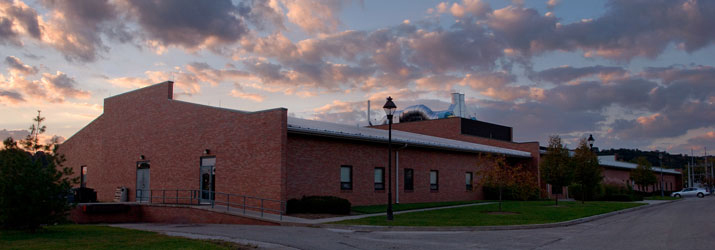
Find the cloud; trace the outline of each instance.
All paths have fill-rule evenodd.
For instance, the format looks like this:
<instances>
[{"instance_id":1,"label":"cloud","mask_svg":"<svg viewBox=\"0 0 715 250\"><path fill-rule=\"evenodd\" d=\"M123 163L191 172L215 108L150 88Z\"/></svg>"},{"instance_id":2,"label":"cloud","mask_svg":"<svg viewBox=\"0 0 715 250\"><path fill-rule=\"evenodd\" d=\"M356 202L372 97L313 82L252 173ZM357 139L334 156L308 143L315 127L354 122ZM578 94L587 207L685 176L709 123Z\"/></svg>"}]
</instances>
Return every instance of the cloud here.
<instances>
[{"instance_id":1,"label":"cloud","mask_svg":"<svg viewBox=\"0 0 715 250\"><path fill-rule=\"evenodd\" d=\"M171 71L144 71L145 77L126 77L110 78L106 80L111 84L122 88L133 89L138 88L169 80L173 80L177 89L181 90L180 94L192 95L200 92L202 83L207 83L215 86L221 83L237 83L244 80L251 79L251 75L244 71L229 68L221 69L215 69L206 63L198 62L194 62L184 66L182 69L178 67Z\"/></svg>"},{"instance_id":2,"label":"cloud","mask_svg":"<svg viewBox=\"0 0 715 250\"><path fill-rule=\"evenodd\" d=\"M7 56L5 59L5 63L8 65L9 69L11 75L15 75L19 74L26 75L32 75L36 74L38 71L37 67L27 65L22 63L17 57L11 56Z\"/></svg>"},{"instance_id":3,"label":"cloud","mask_svg":"<svg viewBox=\"0 0 715 250\"><path fill-rule=\"evenodd\" d=\"M253 93L248 93L241 91L243 90L236 89L232 89L229 95L238 98L250 100L256 102L263 102L265 98L265 97L261 95Z\"/></svg>"},{"instance_id":4,"label":"cloud","mask_svg":"<svg viewBox=\"0 0 715 250\"><path fill-rule=\"evenodd\" d=\"M24 139L30 133L26 130L11 130L3 129L1 130L0 131L0 140L4 140L7 138L12 138L16 141Z\"/></svg>"},{"instance_id":5,"label":"cloud","mask_svg":"<svg viewBox=\"0 0 715 250\"><path fill-rule=\"evenodd\" d=\"M344 5L350 1L341 0L333 1L303 0L284 0L283 3L287 9L286 17L293 23L297 25L310 34L323 33L331 33L337 30L338 25L340 25L340 21L337 15Z\"/></svg>"},{"instance_id":6,"label":"cloud","mask_svg":"<svg viewBox=\"0 0 715 250\"><path fill-rule=\"evenodd\" d=\"M0 43L14 45L18 46L22 45L20 37L21 35L26 34L36 39L40 39L40 27L38 23L37 12L20 1L0 1Z\"/></svg>"},{"instance_id":7,"label":"cloud","mask_svg":"<svg viewBox=\"0 0 715 250\"><path fill-rule=\"evenodd\" d=\"M0 103L9 103L16 104L20 103L25 102L25 100L21 94L17 92L13 91L0 90L0 99Z\"/></svg>"},{"instance_id":8,"label":"cloud","mask_svg":"<svg viewBox=\"0 0 715 250\"><path fill-rule=\"evenodd\" d=\"M623 68L615 66L604 66L599 65L595 66L583 67L578 68L566 66L548 69L538 72L529 78L538 81L544 81L556 84L561 84L592 76L596 76L604 81L609 81L626 77L628 72Z\"/></svg>"},{"instance_id":9,"label":"cloud","mask_svg":"<svg viewBox=\"0 0 715 250\"><path fill-rule=\"evenodd\" d=\"M49 21L39 20L43 30L42 41L52 46L63 54L68 61L92 62L98 59L103 53L109 52L109 48L102 39L102 35L121 42L127 42L132 40L132 36L120 19L120 14L114 4L107 0L89 0L65 1L45 0L40 3L50 10Z\"/></svg>"},{"instance_id":10,"label":"cloud","mask_svg":"<svg viewBox=\"0 0 715 250\"><path fill-rule=\"evenodd\" d=\"M41 80L40 80L51 95L56 96L57 99L62 100L65 98L85 99L89 97L89 92L77 89L76 86L76 82L74 78L69 77L65 74L59 71L57 71L54 75L46 73L43 74Z\"/></svg>"},{"instance_id":11,"label":"cloud","mask_svg":"<svg viewBox=\"0 0 715 250\"><path fill-rule=\"evenodd\" d=\"M8 64L9 78L0 74L0 96L6 102L16 104L26 102L25 95L52 103L61 103L68 99L85 99L90 97L90 92L77 88L77 83L75 79L59 71L54 74L46 73L42 73L38 79L27 79L26 77L32 77L39 73L38 68L33 66L24 64L20 59L12 56L5 57L5 64Z\"/></svg>"},{"instance_id":12,"label":"cloud","mask_svg":"<svg viewBox=\"0 0 715 250\"><path fill-rule=\"evenodd\" d=\"M148 40L153 40L164 46L175 45L186 48L193 49L200 47L210 47L236 42L249 31L243 18L251 9L244 6L236 6L229 0L205 1L168 1L160 0L156 1L126 0L131 14L137 21Z\"/></svg>"},{"instance_id":13,"label":"cloud","mask_svg":"<svg viewBox=\"0 0 715 250\"><path fill-rule=\"evenodd\" d=\"M452 3L451 7L448 3L444 2L439 3L436 7L437 13L449 13L458 18L463 18L469 15L470 16L481 17L491 12L492 10L489 4L483 1L479 0L463 0L462 3Z\"/></svg>"},{"instance_id":14,"label":"cloud","mask_svg":"<svg viewBox=\"0 0 715 250\"><path fill-rule=\"evenodd\" d=\"M587 56L599 56L612 59L623 60L629 60L637 56L642 57L653 58L659 55L671 44L680 44L688 52L692 52L711 44L715 39L715 31L709 28L709 24L715 23L715 3L711 1L690 0L668 1L628 1L614 0L608 2L606 14L591 21L578 22L561 26L556 35L538 41L547 50L561 49L570 50L580 49L586 51Z\"/></svg>"}]
</instances>

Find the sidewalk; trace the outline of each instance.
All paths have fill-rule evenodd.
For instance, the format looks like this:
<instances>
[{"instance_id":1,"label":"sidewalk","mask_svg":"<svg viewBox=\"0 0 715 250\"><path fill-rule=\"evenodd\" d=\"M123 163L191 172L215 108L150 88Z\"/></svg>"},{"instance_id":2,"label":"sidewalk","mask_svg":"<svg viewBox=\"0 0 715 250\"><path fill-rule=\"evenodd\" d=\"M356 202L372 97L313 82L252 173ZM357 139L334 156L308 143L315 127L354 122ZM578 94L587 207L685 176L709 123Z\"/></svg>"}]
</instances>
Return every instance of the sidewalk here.
<instances>
[{"instance_id":1,"label":"sidewalk","mask_svg":"<svg viewBox=\"0 0 715 250\"><path fill-rule=\"evenodd\" d=\"M377 213L345 216L329 217L331 218L312 219L302 218L284 215L282 217L276 214L264 213L262 216L260 212L248 210L245 211L241 209L232 208L232 210L227 210L225 206L216 206L212 208L207 206L194 206L197 208L217 212L243 216L280 223L282 225L314 225L339 221L357 219L375 216L386 216L386 213ZM463 207L484 205L496 203L494 202L481 202L483 203L478 203L459 205L438 207L418 209L394 212L393 214L401 214L405 213L427 211Z\"/></svg>"}]
</instances>

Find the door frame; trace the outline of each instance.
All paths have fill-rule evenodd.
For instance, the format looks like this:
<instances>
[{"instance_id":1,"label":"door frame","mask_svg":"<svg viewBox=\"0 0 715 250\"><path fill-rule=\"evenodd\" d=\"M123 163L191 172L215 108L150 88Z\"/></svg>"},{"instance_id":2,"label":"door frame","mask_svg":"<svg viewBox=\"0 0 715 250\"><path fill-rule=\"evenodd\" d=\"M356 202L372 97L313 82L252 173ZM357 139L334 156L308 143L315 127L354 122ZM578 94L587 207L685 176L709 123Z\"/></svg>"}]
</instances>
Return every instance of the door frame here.
<instances>
[{"instance_id":1,"label":"door frame","mask_svg":"<svg viewBox=\"0 0 715 250\"><path fill-rule=\"evenodd\" d=\"M151 191L150 187L151 183L150 180L151 176L150 165L150 161L146 160L142 160L144 161L137 161L136 163L135 174L135 179L136 183L135 188L136 188L135 193L135 200L138 202L145 202L150 200L151 198ZM149 178L147 182L148 182L149 189L139 189L139 183L138 181L139 171L146 169L149 174ZM149 191L149 196L146 196L146 191ZM145 168L143 164L147 164ZM141 196L137 195L141 193Z\"/></svg>"},{"instance_id":2,"label":"door frame","mask_svg":"<svg viewBox=\"0 0 715 250\"><path fill-rule=\"evenodd\" d=\"M199 162L199 204L211 204L215 199L215 160L216 156L201 156ZM209 178L209 190L205 190L209 192L209 198L204 200L203 196L204 192L203 185L203 180L202 171L204 168L208 168ZM214 161L214 165L209 165L203 166L204 159L208 159L213 157Z\"/></svg>"}]
</instances>

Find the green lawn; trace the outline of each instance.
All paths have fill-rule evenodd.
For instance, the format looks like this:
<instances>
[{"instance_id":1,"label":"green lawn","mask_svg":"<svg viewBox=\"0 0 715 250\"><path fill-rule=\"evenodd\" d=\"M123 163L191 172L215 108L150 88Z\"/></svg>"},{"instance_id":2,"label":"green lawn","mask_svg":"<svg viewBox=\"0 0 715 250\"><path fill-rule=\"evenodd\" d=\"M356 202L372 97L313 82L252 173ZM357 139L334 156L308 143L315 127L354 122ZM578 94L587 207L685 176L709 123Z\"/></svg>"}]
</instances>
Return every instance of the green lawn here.
<instances>
[{"instance_id":1,"label":"green lawn","mask_svg":"<svg viewBox=\"0 0 715 250\"><path fill-rule=\"evenodd\" d=\"M559 202L559 207L554 207L554 201L508 201L503 203L503 211L517 214L490 214L489 212L498 211L498 204L491 204L409 213L395 215L394 220L390 222L386 221L384 216L376 216L353 220L334 222L338 224L347 224L393 226L481 226L535 224L550 223L565 221L624 209L644 205L644 203L606 202L587 202L583 205L579 202Z\"/></svg>"},{"instance_id":2,"label":"green lawn","mask_svg":"<svg viewBox=\"0 0 715 250\"><path fill-rule=\"evenodd\" d=\"M93 225L59 225L57 226L49 226L33 234L29 232L1 230L0 235L1 249L238 249L249 249L250 247L227 242L196 240L168 236L152 232Z\"/></svg>"},{"instance_id":3,"label":"green lawn","mask_svg":"<svg viewBox=\"0 0 715 250\"><path fill-rule=\"evenodd\" d=\"M417 209L438 207L468 204L484 202L485 201L452 201L448 202L439 202L419 203L393 204L393 211L400 211ZM370 206L355 206L350 209L355 212L364 214L379 213L386 212L387 205L374 205Z\"/></svg>"}]
</instances>

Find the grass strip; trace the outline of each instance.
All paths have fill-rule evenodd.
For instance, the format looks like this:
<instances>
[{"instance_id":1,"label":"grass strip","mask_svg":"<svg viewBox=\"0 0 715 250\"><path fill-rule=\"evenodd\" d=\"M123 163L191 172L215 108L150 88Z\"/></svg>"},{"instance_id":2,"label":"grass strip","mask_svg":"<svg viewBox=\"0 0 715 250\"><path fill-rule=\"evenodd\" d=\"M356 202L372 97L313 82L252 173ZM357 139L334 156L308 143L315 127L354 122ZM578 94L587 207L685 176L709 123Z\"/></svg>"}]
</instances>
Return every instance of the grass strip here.
<instances>
[{"instance_id":1,"label":"grass strip","mask_svg":"<svg viewBox=\"0 0 715 250\"><path fill-rule=\"evenodd\" d=\"M385 216L375 216L359 219L335 222L337 224L369 225L384 226L483 226L536 224L561 222L601 214L644 205L644 203L620 202L606 202L594 201L583 204L579 202L560 202L558 207L554 206L554 201L508 201L503 203L503 214L495 213L498 209L498 204L492 204L435 210L400 214L396 215L393 221L386 221Z\"/></svg>"},{"instance_id":2,"label":"grass strip","mask_svg":"<svg viewBox=\"0 0 715 250\"><path fill-rule=\"evenodd\" d=\"M196 240L169 236L152 232L94 225L79 225L70 224L66 225L47 226L34 233L23 231L4 230L0 231L0 241L3 249L120 249L124 250L129 249L250 249L254 247L250 246L221 241Z\"/></svg>"}]
</instances>

